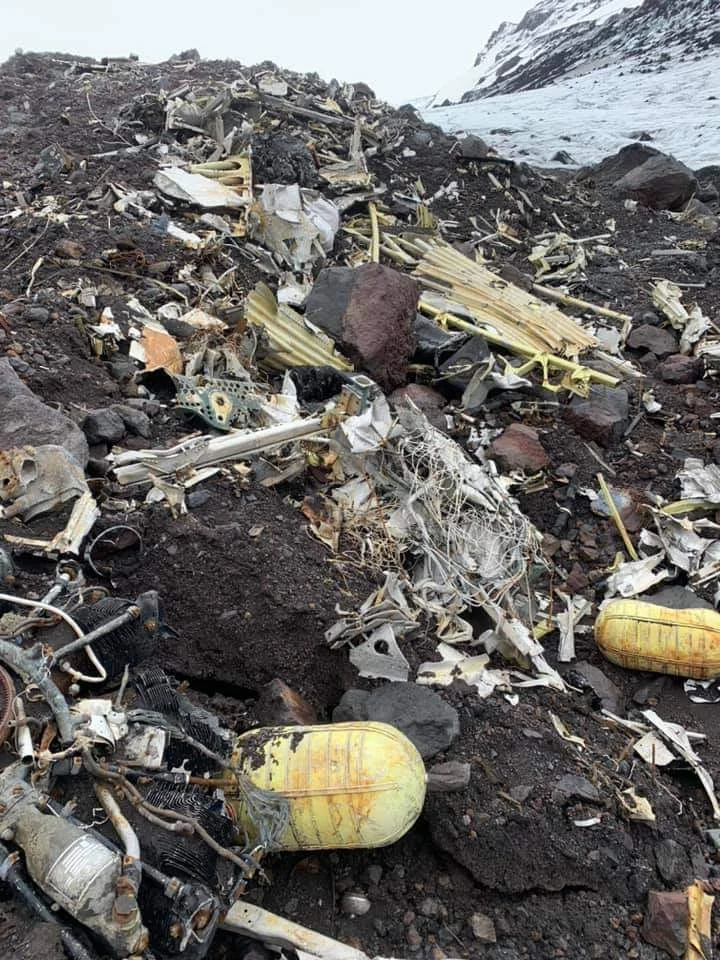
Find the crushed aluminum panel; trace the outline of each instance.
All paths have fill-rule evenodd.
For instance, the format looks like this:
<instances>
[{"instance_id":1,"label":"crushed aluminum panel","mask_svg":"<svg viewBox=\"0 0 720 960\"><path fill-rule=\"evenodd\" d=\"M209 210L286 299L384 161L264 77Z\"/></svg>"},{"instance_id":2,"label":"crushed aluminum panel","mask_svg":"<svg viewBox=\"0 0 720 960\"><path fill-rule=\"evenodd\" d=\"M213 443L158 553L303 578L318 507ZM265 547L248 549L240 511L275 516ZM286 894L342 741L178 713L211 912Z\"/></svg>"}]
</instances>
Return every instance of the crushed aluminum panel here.
<instances>
[{"instance_id":1,"label":"crushed aluminum panel","mask_svg":"<svg viewBox=\"0 0 720 960\"><path fill-rule=\"evenodd\" d=\"M304 365L319 366L330 366L343 371L353 371L353 365L338 352L332 340L322 332L310 327L299 313L287 304L278 304L273 293L266 284L259 282L247 298L246 317L251 324L263 327L267 336L271 352L262 358L263 365L273 369L284 370L291 367Z\"/></svg>"},{"instance_id":2,"label":"crushed aluminum panel","mask_svg":"<svg viewBox=\"0 0 720 960\"><path fill-rule=\"evenodd\" d=\"M628 598L642 594L668 577L669 573L665 568L655 572L655 568L665 557L664 551L638 561L624 563L606 579L606 600L616 596Z\"/></svg>"},{"instance_id":3,"label":"crushed aluminum panel","mask_svg":"<svg viewBox=\"0 0 720 960\"><path fill-rule=\"evenodd\" d=\"M112 458L115 475L119 483L126 484L151 480L153 476L166 476L181 471L190 471L195 468L213 466L226 461L243 459L292 441L316 436L327 431L320 418L291 422L253 431L237 431L216 438L206 435L192 438L169 449L148 449L136 451L126 451Z\"/></svg>"},{"instance_id":4,"label":"crushed aluminum panel","mask_svg":"<svg viewBox=\"0 0 720 960\"><path fill-rule=\"evenodd\" d=\"M439 292L466 308L475 320L488 325L515 343L537 352L573 356L582 350L597 345L596 339L554 305L549 304L491 272L483 263L474 262L444 243L415 241L424 254L413 275L427 288Z\"/></svg>"},{"instance_id":5,"label":"crushed aluminum panel","mask_svg":"<svg viewBox=\"0 0 720 960\"><path fill-rule=\"evenodd\" d=\"M397 643L393 629L389 623L376 628L363 643L351 648L349 655L350 662L358 669L359 676L367 678L378 678L396 682L407 682L410 670L410 666L399 647Z\"/></svg>"},{"instance_id":6,"label":"crushed aluminum panel","mask_svg":"<svg viewBox=\"0 0 720 960\"><path fill-rule=\"evenodd\" d=\"M79 556L82 544L101 514L96 502L88 491L82 495L75 503L65 529L50 540L32 539L6 534L5 540L19 550L25 550L32 553L41 553L51 557L70 555Z\"/></svg>"},{"instance_id":7,"label":"crushed aluminum panel","mask_svg":"<svg viewBox=\"0 0 720 960\"><path fill-rule=\"evenodd\" d=\"M162 193L174 199L199 206L204 209L243 209L248 201L234 189L203 175L190 173L180 168L175 167L158 171L155 176L153 182Z\"/></svg>"},{"instance_id":8,"label":"crushed aluminum panel","mask_svg":"<svg viewBox=\"0 0 720 960\"><path fill-rule=\"evenodd\" d=\"M720 821L720 803L716 795L713 781L711 776L692 747L688 731L677 724L665 721L653 710L647 710L642 712L647 721L654 726L667 742L690 764L701 783L711 803L714 819Z\"/></svg>"},{"instance_id":9,"label":"crushed aluminum panel","mask_svg":"<svg viewBox=\"0 0 720 960\"><path fill-rule=\"evenodd\" d=\"M683 468L677 476L681 486L681 499L686 500L704 500L720 505L720 467L714 464L705 465L701 459L689 458L685 460Z\"/></svg>"}]
</instances>

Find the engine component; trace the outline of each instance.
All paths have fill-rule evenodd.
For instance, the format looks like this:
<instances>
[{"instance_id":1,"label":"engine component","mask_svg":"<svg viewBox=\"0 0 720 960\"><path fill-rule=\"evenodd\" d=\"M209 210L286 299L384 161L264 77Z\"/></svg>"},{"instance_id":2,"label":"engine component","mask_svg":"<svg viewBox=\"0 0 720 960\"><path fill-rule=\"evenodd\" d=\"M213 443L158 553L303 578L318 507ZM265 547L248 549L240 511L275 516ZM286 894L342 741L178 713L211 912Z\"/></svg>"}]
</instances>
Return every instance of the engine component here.
<instances>
[{"instance_id":1,"label":"engine component","mask_svg":"<svg viewBox=\"0 0 720 960\"><path fill-rule=\"evenodd\" d=\"M140 607L140 615L92 641L94 653L107 672L108 680L119 679L127 664L134 666L152 654L157 638L165 628L162 605L157 591L149 591L140 596L135 602L120 598L107 597L93 604L80 607L73 613L77 623L88 633L129 611L134 606Z\"/></svg>"},{"instance_id":2,"label":"engine component","mask_svg":"<svg viewBox=\"0 0 720 960\"><path fill-rule=\"evenodd\" d=\"M122 857L89 833L60 817L42 813L35 805L38 797L34 790L19 780L11 781L5 777L1 798L5 808L1 822L4 829L11 829L14 840L24 852L28 871L34 882L56 903L100 938L115 956L121 958L141 952L147 947L148 939L136 898L123 880Z\"/></svg>"},{"instance_id":3,"label":"engine component","mask_svg":"<svg viewBox=\"0 0 720 960\"><path fill-rule=\"evenodd\" d=\"M197 773L216 773L230 757L232 745L229 734L221 728L216 717L193 704L175 689L175 683L161 668L151 668L137 673L133 680L133 685L138 695L137 705L127 714L131 720L137 720L166 729L170 734L164 757L166 763L170 769L191 769Z\"/></svg>"},{"instance_id":4,"label":"engine component","mask_svg":"<svg viewBox=\"0 0 720 960\"><path fill-rule=\"evenodd\" d=\"M220 919L221 907L219 901L207 888L197 884L181 884L177 879L160 879L154 871L148 870L140 892L140 904L143 915L148 919L153 947L163 955L168 956L182 955L183 960L203 960L210 948Z\"/></svg>"},{"instance_id":5,"label":"engine component","mask_svg":"<svg viewBox=\"0 0 720 960\"><path fill-rule=\"evenodd\" d=\"M0 666L0 747L5 741L9 731L9 726L13 711L13 701L15 697L15 687L11 677L5 669Z\"/></svg>"},{"instance_id":6,"label":"engine component","mask_svg":"<svg viewBox=\"0 0 720 960\"><path fill-rule=\"evenodd\" d=\"M55 926L59 923L58 918L42 900L26 880L17 861L18 854L11 854L5 845L0 842L0 880L6 882L19 897L32 914L45 923ZM74 934L64 926L59 930L59 937L69 957L73 960L93 960L91 954Z\"/></svg>"},{"instance_id":7,"label":"engine component","mask_svg":"<svg viewBox=\"0 0 720 960\"><path fill-rule=\"evenodd\" d=\"M396 841L415 823L422 809L426 786L426 772L421 756L407 737L390 725L374 722L350 722L323 726L261 728L239 736L232 765L256 786L285 797L289 805L289 823L273 847L277 850L295 850L381 847ZM245 799L238 795L229 781L226 793L230 798L239 824L252 839L255 821Z\"/></svg>"}]
</instances>

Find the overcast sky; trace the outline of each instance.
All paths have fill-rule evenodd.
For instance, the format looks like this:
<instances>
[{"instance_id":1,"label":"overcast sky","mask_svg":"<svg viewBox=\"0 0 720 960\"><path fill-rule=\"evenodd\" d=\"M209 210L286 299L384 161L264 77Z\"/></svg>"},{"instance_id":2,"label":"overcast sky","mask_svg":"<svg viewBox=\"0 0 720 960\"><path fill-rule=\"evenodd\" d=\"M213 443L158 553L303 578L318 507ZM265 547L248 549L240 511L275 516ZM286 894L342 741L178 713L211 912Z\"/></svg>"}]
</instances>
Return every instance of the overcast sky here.
<instances>
[{"instance_id":1,"label":"overcast sky","mask_svg":"<svg viewBox=\"0 0 720 960\"><path fill-rule=\"evenodd\" d=\"M184 49L196 47L204 58L232 58L249 65L269 58L281 66L305 72L314 70L327 79L367 82L381 98L397 103L434 92L440 85L469 69L492 30L504 20L517 21L535 0L433 0L367 0L351 3L339 0L172 0L0 0L0 62L16 50L54 50L96 56L137 54L144 60L161 60Z\"/></svg>"}]
</instances>

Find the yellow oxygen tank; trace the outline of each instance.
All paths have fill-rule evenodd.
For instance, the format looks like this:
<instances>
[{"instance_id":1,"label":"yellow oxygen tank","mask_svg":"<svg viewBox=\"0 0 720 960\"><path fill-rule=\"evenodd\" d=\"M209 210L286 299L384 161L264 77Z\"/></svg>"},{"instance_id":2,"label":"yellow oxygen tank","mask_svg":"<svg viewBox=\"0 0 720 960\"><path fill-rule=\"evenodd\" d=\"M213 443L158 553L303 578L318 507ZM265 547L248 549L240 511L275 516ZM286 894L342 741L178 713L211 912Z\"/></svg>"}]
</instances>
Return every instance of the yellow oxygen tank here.
<instances>
[{"instance_id":1,"label":"yellow oxygen tank","mask_svg":"<svg viewBox=\"0 0 720 960\"><path fill-rule=\"evenodd\" d=\"M595 623L595 636L598 647L609 660L628 669L645 670L701 680L710 679L720 676L720 615L713 610L699 609L671 609L636 600L621 599L612 601L602 610Z\"/></svg>"},{"instance_id":2,"label":"yellow oxygen tank","mask_svg":"<svg viewBox=\"0 0 720 960\"><path fill-rule=\"evenodd\" d=\"M412 742L394 727L383 723L358 721L327 725L260 728L241 735L237 742L233 766L257 787L281 795L289 803L289 823L273 849L289 851L296 850L370 848L391 844L407 832L419 817L425 797L426 775L423 760ZM233 809L239 826L253 839L253 821L241 796L232 797L230 789L225 795Z\"/></svg>"}]
</instances>

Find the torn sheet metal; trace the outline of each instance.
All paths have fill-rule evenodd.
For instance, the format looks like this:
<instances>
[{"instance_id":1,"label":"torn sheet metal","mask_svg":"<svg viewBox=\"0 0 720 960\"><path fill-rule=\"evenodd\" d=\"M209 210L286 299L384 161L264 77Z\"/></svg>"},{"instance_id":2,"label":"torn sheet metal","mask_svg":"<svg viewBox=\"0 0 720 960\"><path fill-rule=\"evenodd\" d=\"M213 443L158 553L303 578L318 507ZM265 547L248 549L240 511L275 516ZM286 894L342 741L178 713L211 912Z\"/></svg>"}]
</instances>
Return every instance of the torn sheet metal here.
<instances>
[{"instance_id":1,"label":"torn sheet metal","mask_svg":"<svg viewBox=\"0 0 720 960\"><path fill-rule=\"evenodd\" d=\"M349 661L357 668L359 676L367 678L384 679L395 682L407 681L410 671L410 666L399 647L391 624L387 623L376 628L364 642L350 648Z\"/></svg>"},{"instance_id":2,"label":"torn sheet metal","mask_svg":"<svg viewBox=\"0 0 720 960\"><path fill-rule=\"evenodd\" d=\"M181 374L184 367L183 357L179 346L175 338L170 335L161 324L151 320L147 320L143 322L139 338L133 338L130 345L129 354L132 358L144 364L147 372L163 369L172 374Z\"/></svg>"},{"instance_id":3,"label":"torn sheet metal","mask_svg":"<svg viewBox=\"0 0 720 960\"><path fill-rule=\"evenodd\" d=\"M261 411L261 399L252 382L238 379L224 378L190 377L175 374L172 378L177 390L175 401L176 408L198 416L215 429L227 431L234 427L247 426L253 415Z\"/></svg>"},{"instance_id":4,"label":"torn sheet metal","mask_svg":"<svg viewBox=\"0 0 720 960\"><path fill-rule=\"evenodd\" d=\"M696 703L716 703L720 702L720 677L712 680L701 680L689 679L684 682L684 690L691 702Z\"/></svg>"},{"instance_id":5,"label":"torn sheet metal","mask_svg":"<svg viewBox=\"0 0 720 960\"><path fill-rule=\"evenodd\" d=\"M653 710L645 710L643 715L653 727L655 727L668 744L684 759L690 764L701 783L711 803L714 819L720 820L720 804L716 795L713 781L711 776L692 747L687 730L678 724L665 721Z\"/></svg>"},{"instance_id":6,"label":"torn sheet metal","mask_svg":"<svg viewBox=\"0 0 720 960\"><path fill-rule=\"evenodd\" d=\"M687 355L691 353L692 346L700 340L712 327L710 320L704 316L699 306L695 305L688 311L681 301L682 297L682 289L668 280L662 280L650 286L653 304L666 316L672 326L681 332L680 343L680 353Z\"/></svg>"},{"instance_id":7,"label":"torn sheet metal","mask_svg":"<svg viewBox=\"0 0 720 960\"><path fill-rule=\"evenodd\" d=\"M505 672L488 669L489 657L485 654L468 657L453 648L445 649L445 645L440 645L448 657L438 662L424 662L418 668L417 683L427 685L448 686L457 680L475 688L482 699L488 698L498 686L509 688L509 678Z\"/></svg>"},{"instance_id":8,"label":"torn sheet metal","mask_svg":"<svg viewBox=\"0 0 720 960\"><path fill-rule=\"evenodd\" d=\"M25 522L43 514L59 510L64 504L89 492L83 468L73 455L63 447L51 444L0 450L0 500L8 506L0 506L0 517L7 519L20 516Z\"/></svg>"},{"instance_id":9,"label":"torn sheet metal","mask_svg":"<svg viewBox=\"0 0 720 960\"><path fill-rule=\"evenodd\" d=\"M217 90L193 91L181 96L171 96L166 105L166 117L165 122L166 130L183 129L206 135L213 139L219 146L223 146L225 133L223 118L232 104L232 91L228 85Z\"/></svg>"},{"instance_id":10,"label":"torn sheet metal","mask_svg":"<svg viewBox=\"0 0 720 960\"><path fill-rule=\"evenodd\" d=\"M153 476L167 476L180 471L191 471L200 467L212 466L225 462L247 458L282 445L293 440L315 437L327 431L320 417L277 425L254 431L237 431L218 437L206 435L191 438L168 449L149 449L124 452L111 457L115 475L119 483L126 484L151 480Z\"/></svg>"},{"instance_id":11,"label":"torn sheet metal","mask_svg":"<svg viewBox=\"0 0 720 960\"><path fill-rule=\"evenodd\" d=\"M338 160L322 165L318 172L321 178L335 188L359 189L368 188L372 185L372 177L368 170L361 144L361 122L358 116L355 121L355 127L349 143L349 160Z\"/></svg>"},{"instance_id":12,"label":"torn sheet metal","mask_svg":"<svg viewBox=\"0 0 720 960\"><path fill-rule=\"evenodd\" d=\"M76 500L65 528L49 540L22 537L5 533L5 540L17 550L43 555L49 558L56 558L68 555L79 556L84 542L101 514L96 502L88 490Z\"/></svg>"},{"instance_id":13,"label":"torn sheet metal","mask_svg":"<svg viewBox=\"0 0 720 960\"><path fill-rule=\"evenodd\" d=\"M388 625L392 627L394 637L404 637L418 628L418 613L412 610L405 595L405 589L398 574L387 572L382 586L372 592L355 613L344 615L342 619L329 628L325 634L325 639L332 648L336 649L360 637L370 635L380 628Z\"/></svg>"},{"instance_id":14,"label":"torn sheet metal","mask_svg":"<svg viewBox=\"0 0 720 960\"><path fill-rule=\"evenodd\" d=\"M330 366L343 371L351 371L354 366L336 350L334 342L326 334L305 321L302 315L287 304L279 304L269 287L263 283L258 283L248 297L246 304L246 317L249 323L264 330L269 349L261 343L258 348L258 359L265 366L271 369L285 370L294 366Z\"/></svg>"},{"instance_id":15,"label":"torn sheet metal","mask_svg":"<svg viewBox=\"0 0 720 960\"><path fill-rule=\"evenodd\" d=\"M720 466L711 463L706 465L701 459L689 458L684 461L683 469L679 471L677 476L680 483L682 500L697 500L706 501L715 505L720 505Z\"/></svg>"},{"instance_id":16,"label":"torn sheet metal","mask_svg":"<svg viewBox=\"0 0 720 960\"><path fill-rule=\"evenodd\" d=\"M608 577L606 583L606 599L618 596L626 598L637 596L646 592L669 576L669 572L665 568L658 571L654 569L666 558L663 551L652 556L636 561L622 563L615 572Z\"/></svg>"},{"instance_id":17,"label":"torn sheet metal","mask_svg":"<svg viewBox=\"0 0 720 960\"><path fill-rule=\"evenodd\" d=\"M187 172L178 166L157 171L153 180L154 185L165 195L179 201L198 206L204 209L244 209L247 204L247 198L241 195L234 189L200 174Z\"/></svg>"},{"instance_id":18,"label":"torn sheet metal","mask_svg":"<svg viewBox=\"0 0 720 960\"><path fill-rule=\"evenodd\" d=\"M268 184L263 187L261 200L252 206L249 218L249 235L275 253L280 262L301 273L310 271L314 263L325 260L325 254L332 250L336 234L340 225L340 214L334 203L316 191L301 188L297 185Z\"/></svg>"},{"instance_id":19,"label":"torn sheet metal","mask_svg":"<svg viewBox=\"0 0 720 960\"><path fill-rule=\"evenodd\" d=\"M350 448L353 453L368 453L376 451L382 448L391 432L394 422L387 400L383 394L379 394L363 412L355 416L346 418L340 428Z\"/></svg>"},{"instance_id":20,"label":"torn sheet metal","mask_svg":"<svg viewBox=\"0 0 720 960\"><path fill-rule=\"evenodd\" d=\"M589 611L592 605L583 597L571 597L558 591L558 595L566 603L566 610L556 616L556 620L560 636L558 648L558 660L562 663L570 662L575 659L575 626Z\"/></svg>"},{"instance_id":21,"label":"torn sheet metal","mask_svg":"<svg viewBox=\"0 0 720 960\"><path fill-rule=\"evenodd\" d=\"M658 767L666 766L675 761L676 757L668 748L662 739L654 733L650 731L644 735L634 744L633 749L644 762L651 766Z\"/></svg>"}]
</instances>

